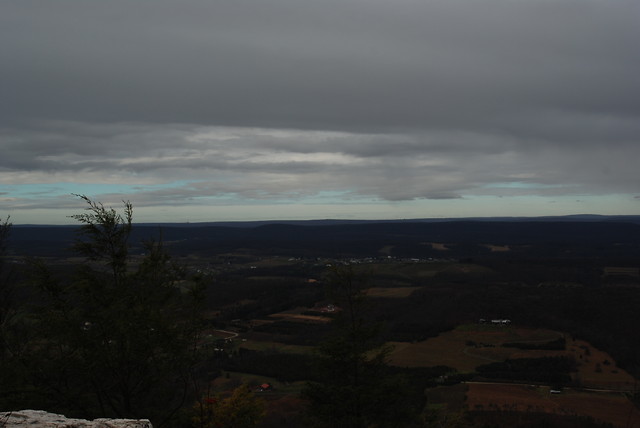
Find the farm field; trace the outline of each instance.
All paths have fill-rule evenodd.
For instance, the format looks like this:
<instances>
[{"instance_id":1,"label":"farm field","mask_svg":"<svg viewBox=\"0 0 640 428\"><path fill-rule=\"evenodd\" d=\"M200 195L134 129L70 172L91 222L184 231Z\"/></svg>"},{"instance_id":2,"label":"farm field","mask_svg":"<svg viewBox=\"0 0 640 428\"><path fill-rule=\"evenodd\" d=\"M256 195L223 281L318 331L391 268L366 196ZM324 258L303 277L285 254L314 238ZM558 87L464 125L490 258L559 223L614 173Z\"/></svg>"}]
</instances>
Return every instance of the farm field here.
<instances>
[{"instance_id":1,"label":"farm field","mask_svg":"<svg viewBox=\"0 0 640 428\"><path fill-rule=\"evenodd\" d=\"M310 346L288 344L274 341L258 340L253 340L249 339L238 345L238 348L242 348L255 351L273 352L309 354L313 352L314 347Z\"/></svg>"},{"instance_id":2,"label":"farm field","mask_svg":"<svg viewBox=\"0 0 640 428\"><path fill-rule=\"evenodd\" d=\"M612 357L608 354L591 346L588 342L580 340L575 340L567 344L567 349L575 358L579 365L578 366L579 371L576 376L583 387L597 388L630 391L634 391L635 379L625 371L617 367Z\"/></svg>"},{"instance_id":3,"label":"farm field","mask_svg":"<svg viewBox=\"0 0 640 428\"><path fill-rule=\"evenodd\" d=\"M453 330L421 342L416 343L400 342L392 342L394 350L390 357L391 364L399 366L416 367L423 367L445 365L453 368L460 372L473 372L477 366L491 362L502 361L515 355L525 352L514 348L502 348L501 344L507 342L545 342L554 340L559 337L559 333L551 330L483 325L463 325ZM549 356L550 351L545 351ZM471 342L479 346L471 345Z\"/></svg>"},{"instance_id":4,"label":"farm field","mask_svg":"<svg viewBox=\"0 0 640 428\"><path fill-rule=\"evenodd\" d=\"M269 315L270 318L281 319L295 322L312 323L316 323L325 324L331 322L331 318L320 316L295 313L283 312Z\"/></svg>"},{"instance_id":5,"label":"farm field","mask_svg":"<svg viewBox=\"0 0 640 428\"><path fill-rule=\"evenodd\" d=\"M416 278L430 278L441 272L460 272L477 274L488 273L493 271L485 266L460 264L456 262L448 261L434 261L425 263L408 262L398 263L374 263L360 268L376 275L387 275L400 278L405 277L409 279Z\"/></svg>"},{"instance_id":6,"label":"farm field","mask_svg":"<svg viewBox=\"0 0 640 428\"><path fill-rule=\"evenodd\" d=\"M550 330L485 325L465 325L419 343L393 342L394 350L390 357L391 364L399 366L414 367L424 367L442 365L451 367L462 373L473 372L476 367L488 363L520 358L538 358L548 356L572 356L578 364L578 372L573 374L574 380L583 387L627 391L633 391L635 379L624 370L617 367L612 357L585 341L568 339L565 350L525 350L500 346L507 342L532 343L544 343L563 337L561 333Z\"/></svg>"},{"instance_id":7,"label":"farm field","mask_svg":"<svg viewBox=\"0 0 640 428\"><path fill-rule=\"evenodd\" d=\"M612 424L617 427L635 428L640 427L640 412L623 394L617 393L574 391L568 388L560 394L551 394L549 387L543 386L515 385L483 383L468 383L467 404L469 411L511 411L545 413L561 415L578 415L591 417L599 421Z\"/></svg>"}]
</instances>

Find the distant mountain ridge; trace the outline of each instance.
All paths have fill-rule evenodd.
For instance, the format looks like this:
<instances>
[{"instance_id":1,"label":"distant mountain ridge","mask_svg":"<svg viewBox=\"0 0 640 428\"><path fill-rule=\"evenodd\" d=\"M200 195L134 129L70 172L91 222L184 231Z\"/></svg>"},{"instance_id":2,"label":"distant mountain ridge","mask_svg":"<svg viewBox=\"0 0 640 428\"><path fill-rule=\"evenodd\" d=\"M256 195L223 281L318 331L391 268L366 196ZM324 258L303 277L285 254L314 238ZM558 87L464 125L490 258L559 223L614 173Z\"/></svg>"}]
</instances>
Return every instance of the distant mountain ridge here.
<instances>
[{"instance_id":1,"label":"distant mountain ridge","mask_svg":"<svg viewBox=\"0 0 640 428\"><path fill-rule=\"evenodd\" d=\"M535 245L539 253L546 251L550 256L556 252L555 248L566 247L571 254L602 251L597 248L613 249L618 254L634 254L640 251L640 216L601 216L582 215L576 216L524 218L422 219L412 220L332 220L286 221L136 224L133 230L131 243L135 246L142 240L161 236L174 254L211 254L239 250L275 254L345 254L374 255L384 247L393 247L397 253L435 256L428 243L448 243L451 249L457 248L455 255L481 254L488 245L515 246ZM11 231L10 249L16 254L64 255L76 237L77 226L39 226L17 225Z\"/></svg>"},{"instance_id":2,"label":"distant mountain ridge","mask_svg":"<svg viewBox=\"0 0 640 428\"><path fill-rule=\"evenodd\" d=\"M213 222L151 223L139 223L140 225L149 226L190 227L215 226L230 227L256 227L271 224L284 224L310 226L319 226L349 224L394 223L432 223L472 221L485 222L563 222L567 221L590 222L608 221L621 222L640 223L640 215L606 215L584 214L574 214L576 215L554 216L524 217L472 217L450 218L427 218L405 219L379 219L375 220L365 219L324 219L302 220L273 220L251 221L223 221Z\"/></svg>"},{"instance_id":3,"label":"distant mountain ridge","mask_svg":"<svg viewBox=\"0 0 640 428\"><path fill-rule=\"evenodd\" d=\"M153 222L135 223L136 226L151 227L205 227L209 226L220 227L231 227L252 228L272 224L283 224L309 226L321 226L346 224L397 223L432 223L477 221L478 222L619 222L640 223L640 215L607 215L585 214L573 214L575 215L525 217L527 216L472 217L446 218L386 219L323 219L301 220L270 220L248 221L222 221L200 222ZM77 225L16 224L12 227L51 228L73 228Z\"/></svg>"}]
</instances>

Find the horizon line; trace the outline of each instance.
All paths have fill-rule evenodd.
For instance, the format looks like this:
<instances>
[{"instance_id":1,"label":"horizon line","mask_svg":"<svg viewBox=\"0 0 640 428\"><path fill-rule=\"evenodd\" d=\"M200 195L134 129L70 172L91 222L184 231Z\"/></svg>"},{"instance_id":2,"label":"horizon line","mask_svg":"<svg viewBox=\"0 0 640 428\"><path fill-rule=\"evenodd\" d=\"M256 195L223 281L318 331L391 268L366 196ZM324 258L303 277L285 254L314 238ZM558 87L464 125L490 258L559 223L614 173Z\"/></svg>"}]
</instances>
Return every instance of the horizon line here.
<instances>
[{"instance_id":1,"label":"horizon line","mask_svg":"<svg viewBox=\"0 0 640 428\"><path fill-rule=\"evenodd\" d=\"M203 225L228 224L263 224L296 223L331 222L352 223L356 222L365 223L414 222L430 222L500 220L529 220L578 218L587 219L617 218L624 217L636 217L640 218L640 214L591 214L583 213L581 214L547 215L529 216L479 216L457 217L426 217L410 218L354 219L330 218L302 219L281 219L259 220L222 220L200 221L156 221L134 222L131 224L141 226L168 225L190 225L194 226ZM81 224L71 223L10 223L12 227L68 227L81 226Z\"/></svg>"}]
</instances>

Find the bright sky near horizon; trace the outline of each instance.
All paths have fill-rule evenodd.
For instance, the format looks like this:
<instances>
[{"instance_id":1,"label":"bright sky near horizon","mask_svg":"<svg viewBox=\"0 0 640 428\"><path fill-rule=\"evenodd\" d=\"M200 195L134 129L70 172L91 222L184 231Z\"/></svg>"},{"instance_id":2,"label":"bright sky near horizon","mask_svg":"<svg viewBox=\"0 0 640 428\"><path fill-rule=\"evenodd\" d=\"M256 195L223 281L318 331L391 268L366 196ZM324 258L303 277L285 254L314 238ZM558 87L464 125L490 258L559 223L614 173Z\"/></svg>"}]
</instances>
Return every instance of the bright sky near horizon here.
<instances>
[{"instance_id":1,"label":"bright sky near horizon","mask_svg":"<svg viewBox=\"0 0 640 428\"><path fill-rule=\"evenodd\" d=\"M10 215L13 223L65 224L85 206L73 192L118 207L123 199L133 202L136 222L156 222L332 218L359 219L588 214L640 214L640 24L640 3L636 0L215 0L113 0L93 2L82 0L0 0L0 219Z\"/></svg>"}]
</instances>

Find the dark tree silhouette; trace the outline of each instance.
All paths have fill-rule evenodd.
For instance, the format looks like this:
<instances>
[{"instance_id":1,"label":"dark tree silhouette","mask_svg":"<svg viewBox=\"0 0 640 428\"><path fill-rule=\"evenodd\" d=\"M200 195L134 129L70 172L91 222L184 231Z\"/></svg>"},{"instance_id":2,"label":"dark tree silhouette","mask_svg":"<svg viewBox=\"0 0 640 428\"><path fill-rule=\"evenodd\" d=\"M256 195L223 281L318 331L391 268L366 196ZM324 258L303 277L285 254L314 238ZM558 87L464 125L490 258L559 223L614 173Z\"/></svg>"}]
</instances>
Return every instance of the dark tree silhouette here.
<instances>
[{"instance_id":1,"label":"dark tree silhouette","mask_svg":"<svg viewBox=\"0 0 640 428\"><path fill-rule=\"evenodd\" d=\"M86 213L71 216L81 224L74 250L82 259L72 280L59 280L44 263L33 264L34 281L46 298L36 317L40 337L33 347L34 352L29 363L33 381L45 398L58 410L84 417L138 417L151 418L155 426L164 423L183 405L188 392L190 368L195 361L197 333L199 329L197 304L199 293L196 286L184 280L184 272L171 261L160 239L144 242L145 256L134 257L130 252L129 238L132 230L133 205L126 201L122 213L91 200L87 196L77 195L87 203Z\"/></svg>"},{"instance_id":2,"label":"dark tree silhouette","mask_svg":"<svg viewBox=\"0 0 640 428\"><path fill-rule=\"evenodd\" d=\"M368 281L368 275L357 272L351 265L332 269L329 278L328 296L333 300L340 311L335 323L335 333L320 345L318 353L318 378L323 380L308 383L302 395L310 401L311 416L318 426L363 428L375 426L394 427L406 426L413 414L407 404L411 401L406 399L409 389L404 379L391 371L387 364L387 357L391 349L380 342L378 325L366 319L365 291Z\"/></svg>"}]
</instances>

